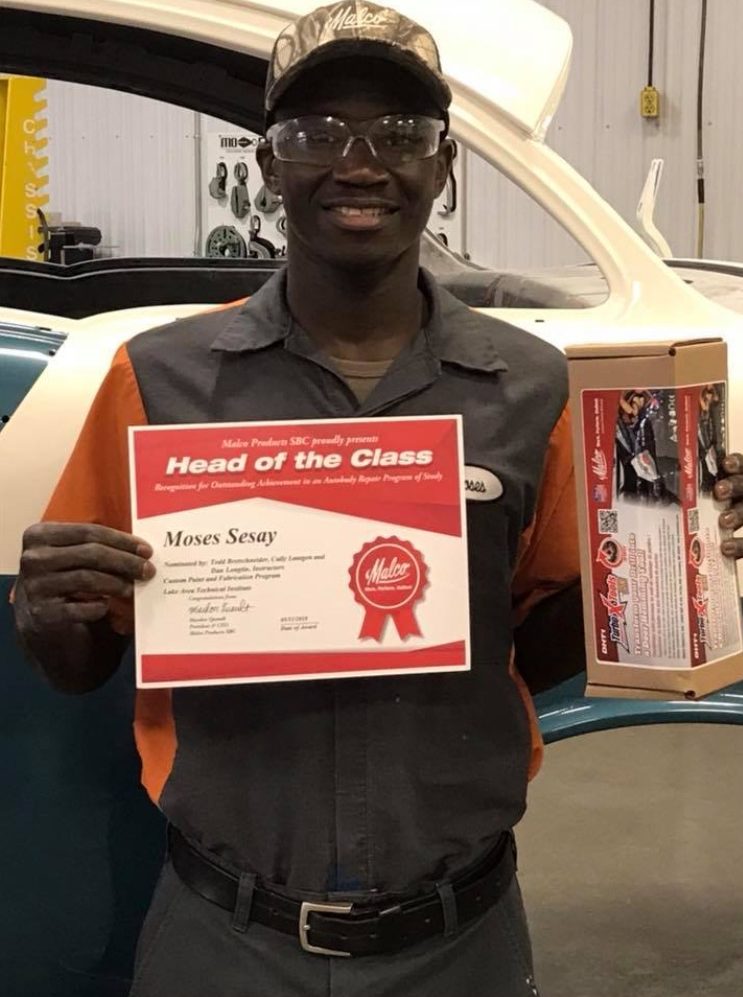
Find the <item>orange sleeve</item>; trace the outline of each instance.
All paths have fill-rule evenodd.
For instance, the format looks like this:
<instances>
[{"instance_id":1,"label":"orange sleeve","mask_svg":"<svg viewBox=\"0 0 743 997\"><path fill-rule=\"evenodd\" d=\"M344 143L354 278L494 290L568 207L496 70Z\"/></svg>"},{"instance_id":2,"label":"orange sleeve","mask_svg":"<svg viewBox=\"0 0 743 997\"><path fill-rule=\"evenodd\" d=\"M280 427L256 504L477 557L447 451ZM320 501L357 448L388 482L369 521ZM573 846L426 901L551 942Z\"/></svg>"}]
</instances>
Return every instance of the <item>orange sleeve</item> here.
<instances>
[{"instance_id":1,"label":"orange sleeve","mask_svg":"<svg viewBox=\"0 0 743 997\"><path fill-rule=\"evenodd\" d=\"M128 459L128 427L147 425L147 418L126 347L122 345L117 352L87 416L79 437L43 516L45 521L97 523L126 532L131 532ZM133 629L133 611L131 601L111 599L110 617L113 628L122 633L131 633Z\"/></svg>"},{"instance_id":2,"label":"orange sleeve","mask_svg":"<svg viewBox=\"0 0 743 997\"><path fill-rule=\"evenodd\" d=\"M570 412L566 406L557 422L550 437L535 515L522 537L521 548L513 583L514 626L518 626L540 601L580 580L580 567L574 468L572 446ZM544 754L544 746L533 701L525 682L519 673L512 654L510 671L522 697L529 719L532 746L528 777L532 780L540 770Z\"/></svg>"},{"instance_id":3,"label":"orange sleeve","mask_svg":"<svg viewBox=\"0 0 743 997\"><path fill-rule=\"evenodd\" d=\"M570 412L566 406L555 425L549 441L535 514L530 525L524 533L512 587L514 618L514 625L518 626L541 600L579 581L580 570L574 466L573 461Z\"/></svg>"},{"instance_id":4,"label":"orange sleeve","mask_svg":"<svg viewBox=\"0 0 743 997\"><path fill-rule=\"evenodd\" d=\"M79 437L43 516L46 521L98 523L127 532L131 531L128 461L128 427L146 425L147 421L138 387L126 348L122 346L118 351L89 411Z\"/></svg>"},{"instance_id":5,"label":"orange sleeve","mask_svg":"<svg viewBox=\"0 0 743 997\"><path fill-rule=\"evenodd\" d=\"M128 427L147 425L146 415L126 347L122 346L118 351L93 403L74 449L44 514L44 519L65 522L91 522L109 526L125 532L131 532L131 516L128 461ZM142 782L156 804L171 770L176 748L176 737L170 702L170 689L139 689L135 701L134 734L142 762ZM113 628L124 635L134 631L133 601L111 599L109 613Z\"/></svg>"}]
</instances>

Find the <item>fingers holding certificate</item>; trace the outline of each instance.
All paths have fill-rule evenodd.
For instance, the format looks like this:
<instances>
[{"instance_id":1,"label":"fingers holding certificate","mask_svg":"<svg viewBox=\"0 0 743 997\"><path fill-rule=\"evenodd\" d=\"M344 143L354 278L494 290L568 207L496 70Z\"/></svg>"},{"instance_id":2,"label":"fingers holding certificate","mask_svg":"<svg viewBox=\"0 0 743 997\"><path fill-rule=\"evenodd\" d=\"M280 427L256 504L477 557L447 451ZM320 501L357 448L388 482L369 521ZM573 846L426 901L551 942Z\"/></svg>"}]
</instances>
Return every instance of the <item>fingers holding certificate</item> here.
<instances>
[{"instance_id":1,"label":"fingers holding certificate","mask_svg":"<svg viewBox=\"0 0 743 997\"><path fill-rule=\"evenodd\" d=\"M138 686L167 686L368 676L393 673L465 670L469 668L469 619L461 417L441 417L149 427L130 429L130 458L133 529L152 545L155 577L135 586Z\"/></svg>"}]
</instances>

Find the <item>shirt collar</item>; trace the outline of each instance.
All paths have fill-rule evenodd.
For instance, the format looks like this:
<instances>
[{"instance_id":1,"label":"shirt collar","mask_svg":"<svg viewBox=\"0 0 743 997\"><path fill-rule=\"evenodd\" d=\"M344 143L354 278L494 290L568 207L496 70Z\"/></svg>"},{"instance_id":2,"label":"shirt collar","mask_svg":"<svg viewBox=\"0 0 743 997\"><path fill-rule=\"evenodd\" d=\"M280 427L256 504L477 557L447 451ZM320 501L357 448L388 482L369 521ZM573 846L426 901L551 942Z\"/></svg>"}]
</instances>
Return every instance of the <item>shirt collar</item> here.
<instances>
[{"instance_id":1,"label":"shirt collar","mask_svg":"<svg viewBox=\"0 0 743 997\"><path fill-rule=\"evenodd\" d=\"M468 369L486 372L506 371L509 367L498 354L497 345L499 323L478 313L438 286L429 271L421 269L419 278L421 287L429 302L429 320L422 333L431 352L438 360ZM213 350L232 352L250 352L260 350L288 339L291 334L300 332L293 321L286 302L286 269L282 268L232 316L211 344Z\"/></svg>"},{"instance_id":2,"label":"shirt collar","mask_svg":"<svg viewBox=\"0 0 743 997\"><path fill-rule=\"evenodd\" d=\"M431 308L428 325L424 329L431 351L440 361L468 369L491 373L508 370L508 366L498 353L497 343L500 323L475 311L438 285L430 273L422 268L420 272L421 286L429 301Z\"/></svg>"},{"instance_id":3,"label":"shirt collar","mask_svg":"<svg viewBox=\"0 0 743 997\"><path fill-rule=\"evenodd\" d=\"M211 349L228 352L250 352L260 350L286 339L291 329L292 319L286 301L286 270L284 266L241 306L212 342Z\"/></svg>"}]
</instances>

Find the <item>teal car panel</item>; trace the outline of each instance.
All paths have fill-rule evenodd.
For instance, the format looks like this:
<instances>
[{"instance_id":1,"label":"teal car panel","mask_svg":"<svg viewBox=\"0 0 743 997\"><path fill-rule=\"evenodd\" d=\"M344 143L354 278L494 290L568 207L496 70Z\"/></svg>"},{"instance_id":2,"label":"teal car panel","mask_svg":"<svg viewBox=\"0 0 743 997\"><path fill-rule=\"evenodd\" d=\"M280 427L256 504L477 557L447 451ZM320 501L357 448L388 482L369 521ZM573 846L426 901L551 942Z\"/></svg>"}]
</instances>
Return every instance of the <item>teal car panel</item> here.
<instances>
[{"instance_id":1,"label":"teal car panel","mask_svg":"<svg viewBox=\"0 0 743 997\"><path fill-rule=\"evenodd\" d=\"M0 418L3 424L8 421L33 384L67 337L63 334L44 329L0 323Z\"/></svg>"},{"instance_id":2,"label":"teal car panel","mask_svg":"<svg viewBox=\"0 0 743 997\"><path fill-rule=\"evenodd\" d=\"M584 673L536 696L535 702L541 730L546 744L584 734L621 727L668 723L722 723L743 725L743 683L736 684L700 700L686 701L641 700L613 698L588 698L584 696L586 677Z\"/></svg>"},{"instance_id":3,"label":"teal car panel","mask_svg":"<svg viewBox=\"0 0 743 997\"><path fill-rule=\"evenodd\" d=\"M132 735L134 689L133 670L122 668L104 688L82 697L64 695L51 689L26 661L15 638L10 601L13 578L0 575L0 634L3 666L0 672L0 795L6 803L0 838L0 881L4 895L0 909L0 977L6 997L125 997L129 990L134 946L165 851L164 820L140 786L140 765ZM2 324L0 328L0 414L10 417L64 340L64 335L50 331Z\"/></svg>"},{"instance_id":4,"label":"teal car panel","mask_svg":"<svg viewBox=\"0 0 743 997\"><path fill-rule=\"evenodd\" d=\"M69 696L52 690L25 660L14 638L9 596L13 578L0 578L0 633L4 642L0 679L0 795L5 802L0 846L0 977L6 997L123 997L128 991L135 942L164 853L164 821L139 784L140 766L132 735L134 686L131 669L121 669L102 689L84 696Z\"/></svg>"}]
</instances>

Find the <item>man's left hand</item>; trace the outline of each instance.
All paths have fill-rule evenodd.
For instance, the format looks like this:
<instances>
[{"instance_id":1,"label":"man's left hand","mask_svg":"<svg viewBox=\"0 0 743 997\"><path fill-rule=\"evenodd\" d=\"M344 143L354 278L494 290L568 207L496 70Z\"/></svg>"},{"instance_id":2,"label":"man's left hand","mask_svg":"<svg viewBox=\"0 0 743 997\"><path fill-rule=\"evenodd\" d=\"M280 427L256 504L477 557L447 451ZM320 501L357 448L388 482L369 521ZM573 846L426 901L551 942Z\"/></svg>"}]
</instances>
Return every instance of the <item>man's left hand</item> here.
<instances>
[{"instance_id":1,"label":"man's left hand","mask_svg":"<svg viewBox=\"0 0 743 997\"><path fill-rule=\"evenodd\" d=\"M743 455L735 453L725 457L722 463L722 472L724 476L715 484L714 495L720 501L730 503L730 507L720 515L720 524L723 529L735 531L743 527ZM722 542L721 548L724 555L735 558L743 558L743 538L730 538Z\"/></svg>"}]
</instances>

